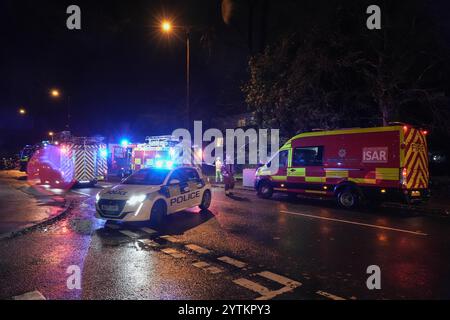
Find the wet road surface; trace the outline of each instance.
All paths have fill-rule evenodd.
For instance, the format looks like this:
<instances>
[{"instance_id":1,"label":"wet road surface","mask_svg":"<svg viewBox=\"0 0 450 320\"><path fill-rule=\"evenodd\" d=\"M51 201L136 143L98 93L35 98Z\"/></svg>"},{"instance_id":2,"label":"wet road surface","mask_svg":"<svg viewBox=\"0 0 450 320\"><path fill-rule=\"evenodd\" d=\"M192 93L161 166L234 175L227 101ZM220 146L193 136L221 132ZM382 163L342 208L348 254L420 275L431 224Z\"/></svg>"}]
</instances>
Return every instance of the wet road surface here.
<instances>
[{"instance_id":1,"label":"wet road surface","mask_svg":"<svg viewBox=\"0 0 450 320\"><path fill-rule=\"evenodd\" d=\"M258 199L251 191L237 191L232 198L225 197L223 189L214 189L212 205L209 212L200 215L198 208L170 215L162 226L154 226L143 223L126 224L105 222L94 218L94 200L98 188L75 189L66 196L72 202L72 209L64 218L52 224L21 236L0 241L0 298L4 300L36 289L48 299L434 299L450 298L450 244L450 222L444 218L409 215L389 208L374 212L345 211L335 208L333 203L303 199L289 200L281 195L269 200ZM369 290L366 285L367 269L372 264L381 268L381 290ZM81 289L67 289L68 266L78 266L81 271Z\"/></svg>"}]
</instances>

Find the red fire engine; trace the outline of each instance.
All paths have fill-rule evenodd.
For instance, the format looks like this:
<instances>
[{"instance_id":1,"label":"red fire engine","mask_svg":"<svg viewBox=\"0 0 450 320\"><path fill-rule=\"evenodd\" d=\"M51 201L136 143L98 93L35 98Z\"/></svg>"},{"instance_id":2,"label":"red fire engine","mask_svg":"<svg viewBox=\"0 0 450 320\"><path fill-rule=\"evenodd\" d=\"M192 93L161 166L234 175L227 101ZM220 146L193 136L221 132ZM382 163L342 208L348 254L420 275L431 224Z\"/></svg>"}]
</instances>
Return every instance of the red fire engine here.
<instances>
[{"instance_id":1,"label":"red fire engine","mask_svg":"<svg viewBox=\"0 0 450 320\"><path fill-rule=\"evenodd\" d=\"M346 129L330 131L322 131L303 133L292 138L278 152L279 165L276 172L270 169L271 162L257 170L255 184L259 197L270 198L274 192L284 192L290 194L300 194L314 195L322 197L335 197L339 205L346 208L354 208L364 200L402 200L408 202L422 200L429 195L428 188L429 179L427 146L425 130L420 130L408 125L397 125L384 127Z\"/></svg>"},{"instance_id":2,"label":"red fire engine","mask_svg":"<svg viewBox=\"0 0 450 320\"><path fill-rule=\"evenodd\" d=\"M121 144L114 143L108 144L108 148L110 155L110 167L109 173L118 175L122 177L127 176L131 173L131 167L132 155L134 148L136 148L137 144L130 143L126 142L127 143L119 143Z\"/></svg>"},{"instance_id":3,"label":"red fire engine","mask_svg":"<svg viewBox=\"0 0 450 320\"><path fill-rule=\"evenodd\" d=\"M59 134L60 138L57 143L44 143L35 153L29 162L27 171L31 179L38 178L42 184L50 184L50 186L68 188L75 184L94 185L100 180L104 180L107 174L107 149L102 137L73 137L67 131Z\"/></svg>"},{"instance_id":4,"label":"red fire engine","mask_svg":"<svg viewBox=\"0 0 450 320\"><path fill-rule=\"evenodd\" d=\"M174 164L176 153L176 147L179 143L179 140L175 140L172 136L154 136L145 138L147 143L139 144L132 150L131 165L132 172L143 168L152 166L161 167L170 167Z\"/></svg>"}]
</instances>

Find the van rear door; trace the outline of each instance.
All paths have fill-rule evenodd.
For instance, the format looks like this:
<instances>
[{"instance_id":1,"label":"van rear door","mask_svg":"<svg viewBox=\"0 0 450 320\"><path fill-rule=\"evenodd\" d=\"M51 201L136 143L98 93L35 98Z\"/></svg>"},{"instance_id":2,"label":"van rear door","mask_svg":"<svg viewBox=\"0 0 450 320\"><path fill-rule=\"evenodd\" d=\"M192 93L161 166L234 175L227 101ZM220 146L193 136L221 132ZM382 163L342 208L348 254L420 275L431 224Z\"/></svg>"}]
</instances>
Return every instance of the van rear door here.
<instances>
[{"instance_id":1,"label":"van rear door","mask_svg":"<svg viewBox=\"0 0 450 320\"><path fill-rule=\"evenodd\" d=\"M405 126L403 129L403 141L402 145L403 151L402 171L401 175L403 188L410 190L417 189L428 189L429 181L428 153L426 137L424 132L415 128Z\"/></svg>"}]
</instances>

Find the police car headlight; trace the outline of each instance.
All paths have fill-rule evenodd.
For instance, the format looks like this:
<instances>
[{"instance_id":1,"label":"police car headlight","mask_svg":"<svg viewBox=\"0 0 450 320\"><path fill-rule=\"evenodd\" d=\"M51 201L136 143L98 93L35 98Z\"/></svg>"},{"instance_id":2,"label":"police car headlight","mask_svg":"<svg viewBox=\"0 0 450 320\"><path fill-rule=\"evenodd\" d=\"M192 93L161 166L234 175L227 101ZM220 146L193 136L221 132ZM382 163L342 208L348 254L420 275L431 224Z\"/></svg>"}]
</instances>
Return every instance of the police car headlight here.
<instances>
[{"instance_id":1,"label":"police car headlight","mask_svg":"<svg viewBox=\"0 0 450 320\"><path fill-rule=\"evenodd\" d=\"M136 195L127 200L127 204L132 205L132 206L135 205L142 203L146 198L146 195Z\"/></svg>"}]
</instances>

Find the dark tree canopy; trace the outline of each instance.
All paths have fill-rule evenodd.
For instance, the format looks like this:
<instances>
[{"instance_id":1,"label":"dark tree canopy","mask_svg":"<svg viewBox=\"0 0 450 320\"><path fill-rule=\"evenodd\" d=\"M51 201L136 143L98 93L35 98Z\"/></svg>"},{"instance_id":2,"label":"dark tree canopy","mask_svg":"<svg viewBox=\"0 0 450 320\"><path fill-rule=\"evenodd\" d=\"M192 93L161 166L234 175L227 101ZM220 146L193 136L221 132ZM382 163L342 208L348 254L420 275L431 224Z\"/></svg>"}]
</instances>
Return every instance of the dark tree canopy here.
<instances>
[{"instance_id":1,"label":"dark tree canopy","mask_svg":"<svg viewBox=\"0 0 450 320\"><path fill-rule=\"evenodd\" d=\"M420 126L425 126L449 135L447 127L443 120L449 117L448 82L449 54L430 15L428 3L424 1L409 1L407 5L385 0L382 6L382 30L371 31L367 29L364 1L348 1L344 2L330 2L334 9L330 11L327 21L322 24L311 21L310 28L288 33L280 39L271 43L263 52L252 56L249 62L249 79L243 87L247 103L256 114L260 125L280 128L283 134L289 136L297 132L319 128L325 129L330 128L381 125L391 122L408 122Z\"/></svg>"}]
</instances>

